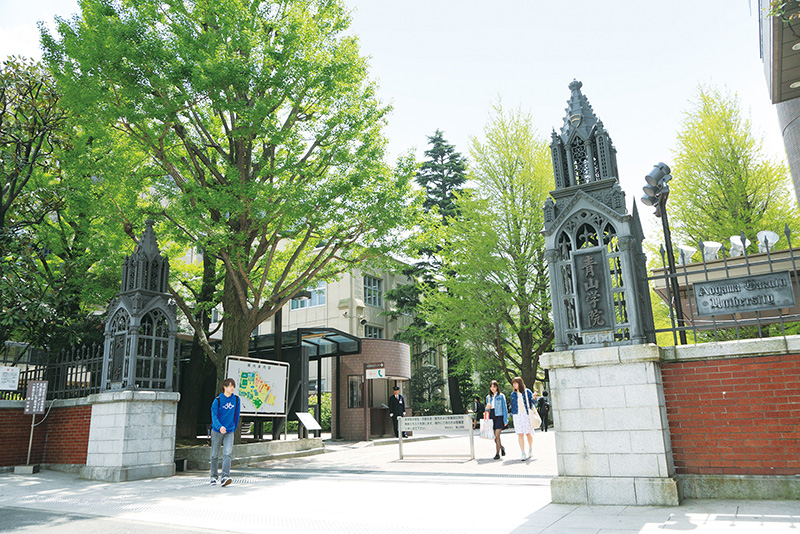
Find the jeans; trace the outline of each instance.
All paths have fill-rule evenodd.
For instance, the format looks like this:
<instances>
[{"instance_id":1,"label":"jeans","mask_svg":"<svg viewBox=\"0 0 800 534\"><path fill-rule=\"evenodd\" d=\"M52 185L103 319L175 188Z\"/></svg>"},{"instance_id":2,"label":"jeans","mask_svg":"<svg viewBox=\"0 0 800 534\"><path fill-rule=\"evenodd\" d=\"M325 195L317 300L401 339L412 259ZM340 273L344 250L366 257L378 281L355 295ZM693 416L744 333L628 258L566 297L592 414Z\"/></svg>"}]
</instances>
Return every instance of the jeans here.
<instances>
[{"instance_id":1,"label":"jeans","mask_svg":"<svg viewBox=\"0 0 800 534\"><path fill-rule=\"evenodd\" d=\"M218 473L218 462L220 445L222 445L223 458L222 467L222 477L230 477L231 457L234 439L234 433L230 432L223 434L212 429L211 432L211 449L210 470L211 477L216 478Z\"/></svg>"}]
</instances>

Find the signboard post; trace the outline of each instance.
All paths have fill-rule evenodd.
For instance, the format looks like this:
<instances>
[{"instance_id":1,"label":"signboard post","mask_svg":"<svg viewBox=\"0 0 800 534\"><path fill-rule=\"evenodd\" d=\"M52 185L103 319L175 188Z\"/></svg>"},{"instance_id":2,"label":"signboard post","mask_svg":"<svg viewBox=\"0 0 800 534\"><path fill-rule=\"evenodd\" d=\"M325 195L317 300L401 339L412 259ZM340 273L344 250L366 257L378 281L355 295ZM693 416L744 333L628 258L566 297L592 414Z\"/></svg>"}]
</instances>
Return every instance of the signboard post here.
<instances>
[{"instance_id":1,"label":"signboard post","mask_svg":"<svg viewBox=\"0 0 800 534\"><path fill-rule=\"evenodd\" d=\"M403 433L410 431L418 432L423 431L456 431L465 430L469 432L470 442L470 459L475 460L474 439L471 415L467 414L461 415L445 415L413 417L404 417L398 418L399 450L399 459L404 459L403 446Z\"/></svg>"},{"instance_id":2,"label":"signboard post","mask_svg":"<svg viewBox=\"0 0 800 534\"><path fill-rule=\"evenodd\" d=\"M45 413L45 409L48 386L48 381L44 380L42 381L28 381L27 386L26 398L24 405L24 414L28 415L32 415L32 420L26 466L22 466L15 467L15 474L29 474L39 471L38 466L31 466L30 462L36 415Z\"/></svg>"}]
</instances>

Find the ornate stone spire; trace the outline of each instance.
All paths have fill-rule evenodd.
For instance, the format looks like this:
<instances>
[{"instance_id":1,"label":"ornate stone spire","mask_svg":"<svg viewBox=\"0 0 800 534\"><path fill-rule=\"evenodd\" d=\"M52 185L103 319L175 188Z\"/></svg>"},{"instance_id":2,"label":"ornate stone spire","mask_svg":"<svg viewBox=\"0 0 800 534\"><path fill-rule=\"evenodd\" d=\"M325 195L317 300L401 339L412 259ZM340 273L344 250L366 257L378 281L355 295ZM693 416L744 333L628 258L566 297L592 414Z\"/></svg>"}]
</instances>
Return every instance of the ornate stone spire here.
<instances>
[{"instance_id":1,"label":"ornate stone spire","mask_svg":"<svg viewBox=\"0 0 800 534\"><path fill-rule=\"evenodd\" d=\"M134 252L123 261L122 271L121 292L146 291L160 293L168 293L167 289L169 270L169 261L160 254L155 233L153 227L154 221L148 219L143 235L135 247Z\"/></svg>"},{"instance_id":2,"label":"ornate stone spire","mask_svg":"<svg viewBox=\"0 0 800 534\"><path fill-rule=\"evenodd\" d=\"M587 99L581 92L582 82L574 80L569 85L571 92L570 98L567 102L566 114L560 135L553 129L551 144L556 190L582 185L607 179L618 180L616 157L616 151L602 123L597 117Z\"/></svg>"},{"instance_id":3,"label":"ornate stone spire","mask_svg":"<svg viewBox=\"0 0 800 534\"><path fill-rule=\"evenodd\" d=\"M569 142L573 131L578 130L583 133L583 139L588 138L593 128L599 122L588 100L581 92L582 82L574 80L568 85L571 92L570 98L567 102L566 114L564 119L564 123L561 129L561 137L564 142Z\"/></svg>"}]
</instances>

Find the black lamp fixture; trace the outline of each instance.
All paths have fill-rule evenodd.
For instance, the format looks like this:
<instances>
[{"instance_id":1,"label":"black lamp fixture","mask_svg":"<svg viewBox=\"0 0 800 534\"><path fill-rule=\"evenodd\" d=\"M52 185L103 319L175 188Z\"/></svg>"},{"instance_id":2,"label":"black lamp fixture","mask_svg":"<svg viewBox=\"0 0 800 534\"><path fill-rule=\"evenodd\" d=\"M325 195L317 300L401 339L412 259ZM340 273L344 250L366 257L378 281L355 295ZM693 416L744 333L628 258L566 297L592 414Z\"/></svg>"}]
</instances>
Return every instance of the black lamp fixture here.
<instances>
[{"instance_id":1,"label":"black lamp fixture","mask_svg":"<svg viewBox=\"0 0 800 534\"><path fill-rule=\"evenodd\" d=\"M669 194L669 188L667 184L672 178L669 167L665 164L660 162L654 166L653 170L644 177L647 183L643 188L644 194L641 200L643 204L656 207L655 216L661 218L662 214L666 217L665 205Z\"/></svg>"},{"instance_id":2,"label":"black lamp fixture","mask_svg":"<svg viewBox=\"0 0 800 534\"><path fill-rule=\"evenodd\" d=\"M647 184L643 188L644 194L641 199L642 203L656 208L655 216L661 218L668 261L669 272L668 283L671 289L673 304L678 325L682 345L687 343L682 306L678 281L677 282L675 263L666 207L666 203L669 195L669 188L667 184L672 178L670 167L660 161L645 177Z\"/></svg>"}]
</instances>

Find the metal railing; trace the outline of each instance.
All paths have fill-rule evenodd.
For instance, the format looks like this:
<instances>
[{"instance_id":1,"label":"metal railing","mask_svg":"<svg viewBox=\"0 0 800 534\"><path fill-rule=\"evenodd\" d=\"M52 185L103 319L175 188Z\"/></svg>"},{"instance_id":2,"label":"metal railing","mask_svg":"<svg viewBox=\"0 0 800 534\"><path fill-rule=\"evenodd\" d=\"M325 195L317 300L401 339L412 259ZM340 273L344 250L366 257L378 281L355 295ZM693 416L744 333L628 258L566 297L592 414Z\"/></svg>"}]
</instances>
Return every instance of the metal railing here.
<instances>
[{"instance_id":1,"label":"metal railing","mask_svg":"<svg viewBox=\"0 0 800 534\"><path fill-rule=\"evenodd\" d=\"M730 255L731 249L721 245L716 255L707 246L709 242L699 242L697 251L702 259L694 263L681 249L680 264L675 267L675 272L670 272L664 246L659 247L662 267L654 269L648 279L650 287L668 307L670 327L654 328L653 333L672 333L674 345L678 345L681 332L686 334L690 343L761 337L783 336L792 333L800 333L800 299L798 295L798 265L800 261L800 249L793 249L790 230L787 225L783 231L789 247L781 250L772 250L773 243L757 243L763 252L749 253L746 246L736 252L740 255ZM699 314L694 285L709 282L729 280L734 281L775 273L788 273L792 291L795 295L795 306L763 310L746 310L741 313L722 313L715 315ZM677 286L680 308L676 304L676 298L674 290ZM743 233L739 238L741 243L748 243ZM654 308L654 316L659 317Z\"/></svg>"},{"instance_id":2,"label":"metal railing","mask_svg":"<svg viewBox=\"0 0 800 534\"><path fill-rule=\"evenodd\" d=\"M62 350L58 355L44 361L30 360L17 362L17 366L21 367L18 391L0 391L0 400L24 400L26 394L28 382L39 380L48 380L48 400L75 398L81 397L100 392L102 367L103 363L103 345L93 344L86 346L74 347Z\"/></svg>"}]
</instances>

